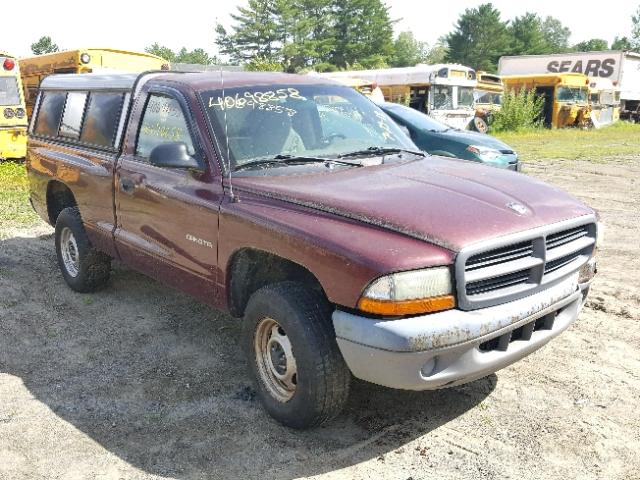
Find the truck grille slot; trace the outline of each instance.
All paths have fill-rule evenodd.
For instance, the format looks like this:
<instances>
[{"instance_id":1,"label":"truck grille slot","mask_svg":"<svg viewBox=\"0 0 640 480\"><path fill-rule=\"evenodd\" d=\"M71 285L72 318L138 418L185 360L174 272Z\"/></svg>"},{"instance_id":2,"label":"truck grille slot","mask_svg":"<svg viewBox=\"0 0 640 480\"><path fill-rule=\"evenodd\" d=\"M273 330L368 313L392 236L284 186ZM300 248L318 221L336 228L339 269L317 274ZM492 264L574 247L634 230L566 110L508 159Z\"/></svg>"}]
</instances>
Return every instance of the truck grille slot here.
<instances>
[{"instance_id":1,"label":"truck grille slot","mask_svg":"<svg viewBox=\"0 0 640 480\"><path fill-rule=\"evenodd\" d=\"M538 292L578 271L589 259L595 246L596 228L595 222L583 219L568 221L548 227L544 227L503 238L492 244L488 242L477 248L470 248L461 252L456 261L456 280L458 287L458 306L466 311L507 302Z\"/></svg>"},{"instance_id":2,"label":"truck grille slot","mask_svg":"<svg viewBox=\"0 0 640 480\"><path fill-rule=\"evenodd\" d=\"M472 256L467 261L465 270L470 271L514 260L531 256L533 253L533 246L531 241L500 248Z\"/></svg>"},{"instance_id":3,"label":"truck grille slot","mask_svg":"<svg viewBox=\"0 0 640 480\"><path fill-rule=\"evenodd\" d=\"M564 245L571 242L579 239L588 235L588 231L585 225L580 227L560 232L547 236L546 241L546 248L550 249Z\"/></svg>"},{"instance_id":4,"label":"truck grille slot","mask_svg":"<svg viewBox=\"0 0 640 480\"><path fill-rule=\"evenodd\" d=\"M575 259L579 257L579 252L568 255L552 261L548 262L545 266L545 274L548 274L557 270L558 270L574 261Z\"/></svg>"},{"instance_id":5,"label":"truck grille slot","mask_svg":"<svg viewBox=\"0 0 640 480\"><path fill-rule=\"evenodd\" d=\"M476 295L496 290L505 288L527 282L530 276L530 271L528 270L516 272L485 280L483 280L467 284L467 295Z\"/></svg>"},{"instance_id":6,"label":"truck grille slot","mask_svg":"<svg viewBox=\"0 0 640 480\"><path fill-rule=\"evenodd\" d=\"M561 310L547 314L547 315L530 322L504 334L481 343L478 348L481 352L502 351L506 351L511 343L518 341L527 341L531 340L533 333L542 330L552 330L555 319Z\"/></svg>"}]
</instances>

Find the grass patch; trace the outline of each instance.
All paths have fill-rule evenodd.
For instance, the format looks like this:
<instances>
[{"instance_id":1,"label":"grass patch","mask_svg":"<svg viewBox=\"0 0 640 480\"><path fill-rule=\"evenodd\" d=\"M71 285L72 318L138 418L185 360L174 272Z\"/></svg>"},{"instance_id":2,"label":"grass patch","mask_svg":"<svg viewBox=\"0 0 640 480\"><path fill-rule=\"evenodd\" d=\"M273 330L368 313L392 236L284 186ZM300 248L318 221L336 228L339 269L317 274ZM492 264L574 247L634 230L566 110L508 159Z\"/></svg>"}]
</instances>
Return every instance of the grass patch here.
<instances>
[{"instance_id":1,"label":"grass patch","mask_svg":"<svg viewBox=\"0 0 640 480\"><path fill-rule=\"evenodd\" d=\"M24 164L10 161L0 161L0 229L27 227L33 226L41 222L39 218L32 208L29 202L29 187Z\"/></svg>"},{"instance_id":2,"label":"grass patch","mask_svg":"<svg viewBox=\"0 0 640 480\"><path fill-rule=\"evenodd\" d=\"M613 157L636 156L640 151L640 124L634 124L627 122L619 122L615 124L598 130L562 129L557 130L541 129L536 129L515 133L499 133L495 135L516 150L523 161L528 161L540 159L555 159L584 160L596 162L603 162L609 160Z\"/></svg>"}]
</instances>

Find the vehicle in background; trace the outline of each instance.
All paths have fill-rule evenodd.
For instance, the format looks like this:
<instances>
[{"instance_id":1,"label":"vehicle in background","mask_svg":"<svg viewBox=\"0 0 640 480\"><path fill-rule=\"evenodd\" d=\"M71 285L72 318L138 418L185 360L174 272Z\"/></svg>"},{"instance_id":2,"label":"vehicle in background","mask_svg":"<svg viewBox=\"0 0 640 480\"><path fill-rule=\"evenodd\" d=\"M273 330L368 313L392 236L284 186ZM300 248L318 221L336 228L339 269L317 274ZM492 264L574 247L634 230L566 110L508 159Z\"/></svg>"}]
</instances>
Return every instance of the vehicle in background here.
<instances>
[{"instance_id":1,"label":"vehicle in background","mask_svg":"<svg viewBox=\"0 0 640 480\"><path fill-rule=\"evenodd\" d=\"M24 158L26 154L27 136L27 128L28 122L26 112L23 92L17 59L10 54L0 51L0 159L17 159Z\"/></svg>"},{"instance_id":2,"label":"vehicle in background","mask_svg":"<svg viewBox=\"0 0 640 480\"><path fill-rule=\"evenodd\" d=\"M422 113L403 105L387 102L377 105L408 133L413 142L422 150L430 154L456 158L484 163L491 166L519 171L521 166L516 152L510 147L496 138L486 134L470 131L453 129L434 119Z\"/></svg>"},{"instance_id":3,"label":"vehicle in background","mask_svg":"<svg viewBox=\"0 0 640 480\"><path fill-rule=\"evenodd\" d=\"M589 94L591 110L591 121L595 128L599 128L617 122L620 118L620 90L615 87L610 79L598 77L590 78L589 90Z\"/></svg>"},{"instance_id":4,"label":"vehicle in background","mask_svg":"<svg viewBox=\"0 0 640 480\"><path fill-rule=\"evenodd\" d=\"M370 82L377 85L383 93L385 100L396 103L402 103L427 114L453 128L466 129L475 117L473 93L477 83L475 70L461 65L453 64L421 65L413 67L355 71L347 71L316 74L323 77L338 80L345 77L356 77Z\"/></svg>"},{"instance_id":5,"label":"vehicle in background","mask_svg":"<svg viewBox=\"0 0 640 480\"><path fill-rule=\"evenodd\" d=\"M44 220L55 226L55 248L63 280L76 292L92 292L108 282L112 258L234 316L243 326L237 330L258 395L266 410L281 423L298 428L314 427L336 416L347 400L352 376L394 389L423 390L451 387L483 377L532 353L568 328L576 319L585 302L595 270L597 223L595 211L565 192L524 175L457 160L425 155L377 105L352 89L324 79L277 73L165 73L133 75L52 75L43 81L30 125L26 163L32 206Z\"/></svg>"},{"instance_id":6,"label":"vehicle in background","mask_svg":"<svg viewBox=\"0 0 640 480\"><path fill-rule=\"evenodd\" d=\"M27 112L30 119L40 82L47 76L56 73L97 73L120 72L141 72L153 70L169 70L170 66L167 60L153 54L112 49L90 49L83 49L64 51L24 58L19 61L27 108Z\"/></svg>"},{"instance_id":7,"label":"vehicle in background","mask_svg":"<svg viewBox=\"0 0 640 480\"><path fill-rule=\"evenodd\" d=\"M477 71L477 86L474 91L475 109L475 116L472 122L471 127L482 133L487 133L492 114L501 108L502 100L504 89L501 78L497 75L488 73L483 71Z\"/></svg>"},{"instance_id":8,"label":"vehicle in background","mask_svg":"<svg viewBox=\"0 0 640 480\"><path fill-rule=\"evenodd\" d=\"M524 89L535 91L536 96L544 99L542 114L542 121L546 127L554 128L577 127L587 127L591 125L590 119L589 92L589 80L586 75L578 73L563 73L559 74L519 75L510 75L501 77L505 88L517 91Z\"/></svg>"},{"instance_id":9,"label":"vehicle in background","mask_svg":"<svg viewBox=\"0 0 640 480\"><path fill-rule=\"evenodd\" d=\"M574 52L560 54L542 55L508 56L502 57L499 62L499 75L514 75L551 73L555 74L568 73L582 73L591 78L603 78L611 80L615 88L620 88L620 119L640 122L640 53L628 51L618 50L614 51Z\"/></svg>"}]
</instances>

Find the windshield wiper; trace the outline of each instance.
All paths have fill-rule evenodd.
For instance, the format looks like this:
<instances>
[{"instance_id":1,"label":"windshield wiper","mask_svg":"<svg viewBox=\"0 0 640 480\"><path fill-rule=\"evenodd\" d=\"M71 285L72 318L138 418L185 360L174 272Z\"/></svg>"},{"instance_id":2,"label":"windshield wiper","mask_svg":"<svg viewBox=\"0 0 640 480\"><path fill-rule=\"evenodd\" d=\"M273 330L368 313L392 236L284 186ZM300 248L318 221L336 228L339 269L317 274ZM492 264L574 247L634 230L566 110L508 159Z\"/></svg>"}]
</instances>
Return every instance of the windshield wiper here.
<instances>
[{"instance_id":1,"label":"windshield wiper","mask_svg":"<svg viewBox=\"0 0 640 480\"><path fill-rule=\"evenodd\" d=\"M338 158L361 156L369 155L370 156L376 156L388 154L401 153L408 153L424 157L427 155L424 152L401 148L391 147L385 147L373 146L366 149L345 153L338 156Z\"/></svg>"},{"instance_id":2,"label":"windshield wiper","mask_svg":"<svg viewBox=\"0 0 640 480\"><path fill-rule=\"evenodd\" d=\"M336 164L350 166L364 166L360 163L358 163L329 158L306 156L301 156L284 154L280 154L273 157L253 161L242 164L235 167L234 171L239 171L261 166L293 165L300 164L322 163L327 164Z\"/></svg>"}]
</instances>

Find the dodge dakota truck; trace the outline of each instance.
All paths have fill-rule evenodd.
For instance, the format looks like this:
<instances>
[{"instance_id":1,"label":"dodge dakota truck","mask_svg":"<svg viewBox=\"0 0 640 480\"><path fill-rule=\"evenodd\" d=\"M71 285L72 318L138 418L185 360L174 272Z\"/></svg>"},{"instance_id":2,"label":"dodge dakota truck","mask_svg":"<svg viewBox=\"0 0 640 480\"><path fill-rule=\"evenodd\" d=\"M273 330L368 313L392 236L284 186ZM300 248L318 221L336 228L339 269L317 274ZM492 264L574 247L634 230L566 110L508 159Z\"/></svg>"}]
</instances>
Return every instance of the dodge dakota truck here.
<instances>
[{"instance_id":1,"label":"dodge dakota truck","mask_svg":"<svg viewBox=\"0 0 640 480\"><path fill-rule=\"evenodd\" d=\"M62 277L73 291L96 291L109 279L112 258L241 320L248 366L264 408L278 421L295 428L311 428L336 416L347 399L352 376L390 388L417 390L451 387L483 377L528 355L562 332L578 317L594 274L598 223L595 211L566 193L520 173L498 170L471 162L425 155L378 107L356 91L323 78L272 73L206 73L150 72L138 75L51 75L42 82L31 121L26 162L34 210L55 228L55 246Z\"/></svg>"}]
</instances>

